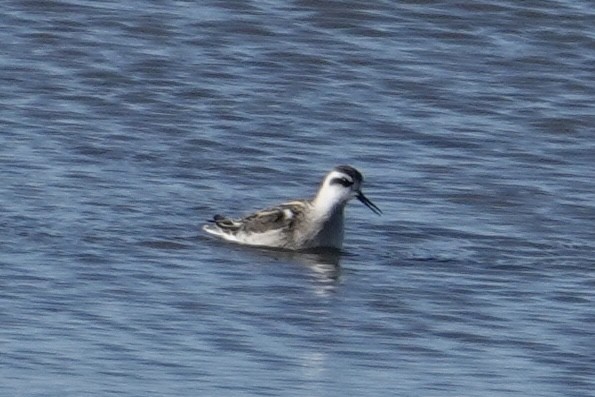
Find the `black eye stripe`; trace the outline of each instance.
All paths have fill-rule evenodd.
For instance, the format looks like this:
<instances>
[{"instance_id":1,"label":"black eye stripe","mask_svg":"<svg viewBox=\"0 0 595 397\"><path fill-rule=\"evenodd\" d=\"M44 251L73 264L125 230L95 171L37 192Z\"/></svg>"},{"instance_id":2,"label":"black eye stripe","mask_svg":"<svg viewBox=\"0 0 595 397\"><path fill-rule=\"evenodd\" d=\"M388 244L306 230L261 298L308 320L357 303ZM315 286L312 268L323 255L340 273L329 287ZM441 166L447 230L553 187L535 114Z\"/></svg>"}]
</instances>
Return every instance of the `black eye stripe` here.
<instances>
[{"instance_id":1,"label":"black eye stripe","mask_svg":"<svg viewBox=\"0 0 595 397\"><path fill-rule=\"evenodd\" d=\"M331 185L336 184L340 184L345 187L349 187L349 186L353 185L353 182L344 177L339 177L341 178L335 178L331 179L330 183Z\"/></svg>"}]
</instances>

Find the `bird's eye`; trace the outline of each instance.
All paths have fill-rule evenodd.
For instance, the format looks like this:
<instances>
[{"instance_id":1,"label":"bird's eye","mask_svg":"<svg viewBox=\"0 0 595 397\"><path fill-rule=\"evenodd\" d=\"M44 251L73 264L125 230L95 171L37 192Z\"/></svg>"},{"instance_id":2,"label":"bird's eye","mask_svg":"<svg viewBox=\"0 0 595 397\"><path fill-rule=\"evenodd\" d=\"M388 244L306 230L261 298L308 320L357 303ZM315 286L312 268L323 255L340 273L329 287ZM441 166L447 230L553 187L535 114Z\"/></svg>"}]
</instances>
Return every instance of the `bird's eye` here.
<instances>
[{"instance_id":1,"label":"bird's eye","mask_svg":"<svg viewBox=\"0 0 595 397\"><path fill-rule=\"evenodd\" d=\"M345 187L349 187L349 186L353 185L353 181L351 181L348 179L344 177L339 177L341 178L334 178L331 180L331 184L340 184Z\"/></svg>"}]
</instances>

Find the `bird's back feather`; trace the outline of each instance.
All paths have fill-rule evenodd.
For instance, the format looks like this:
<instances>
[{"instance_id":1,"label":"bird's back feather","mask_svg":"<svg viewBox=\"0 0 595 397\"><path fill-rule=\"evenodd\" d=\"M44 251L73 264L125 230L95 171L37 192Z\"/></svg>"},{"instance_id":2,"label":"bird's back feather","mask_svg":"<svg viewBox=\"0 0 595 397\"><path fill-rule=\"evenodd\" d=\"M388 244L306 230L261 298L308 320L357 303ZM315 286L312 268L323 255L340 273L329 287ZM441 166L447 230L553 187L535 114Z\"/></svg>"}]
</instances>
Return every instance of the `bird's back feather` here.
<instances>
[{"instance_id":1,"label":"bird's back feather","mask_svg":"<svg viewBox=\"0 0 595 397\"><path fill-rule=\"evenodd\" d=\"M211 221L215 225L205 225L203 228L206 232L223 238L227 240L253 245L262 245L291 246L293 242L293 234L291 233L294 223L302 217L309 204L307 201L293 201L274 207L265 209L252 214L240 219L233 219L217 215Z\"/></svg>"}]
</instances>

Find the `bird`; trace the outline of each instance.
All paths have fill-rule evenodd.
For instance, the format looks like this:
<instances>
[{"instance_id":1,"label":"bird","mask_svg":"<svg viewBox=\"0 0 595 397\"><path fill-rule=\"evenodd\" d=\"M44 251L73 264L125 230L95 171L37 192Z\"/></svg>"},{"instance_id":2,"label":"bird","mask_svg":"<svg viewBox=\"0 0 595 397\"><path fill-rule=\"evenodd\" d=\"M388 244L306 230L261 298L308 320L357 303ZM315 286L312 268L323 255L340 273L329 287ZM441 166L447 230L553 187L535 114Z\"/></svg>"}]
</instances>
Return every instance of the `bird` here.
<instances>
[{"instance_id":1,"label":"bird","mask_svg":"<svg viewBox=\"0 0 595 397\"><path fill-rule=\"evenodd\" d=\"M354 167L346 165L338 165L326 174L314 198L307 200L295 200L256 212L242 218L234 219L217 214L202 228L205 232L231 242L247 245L282 249L296 251L315 249L341 249L344 237L344 211L346 204L355 197L378 216L383 212L362 193L363 175Z\"/></svg>"}]
</instances>

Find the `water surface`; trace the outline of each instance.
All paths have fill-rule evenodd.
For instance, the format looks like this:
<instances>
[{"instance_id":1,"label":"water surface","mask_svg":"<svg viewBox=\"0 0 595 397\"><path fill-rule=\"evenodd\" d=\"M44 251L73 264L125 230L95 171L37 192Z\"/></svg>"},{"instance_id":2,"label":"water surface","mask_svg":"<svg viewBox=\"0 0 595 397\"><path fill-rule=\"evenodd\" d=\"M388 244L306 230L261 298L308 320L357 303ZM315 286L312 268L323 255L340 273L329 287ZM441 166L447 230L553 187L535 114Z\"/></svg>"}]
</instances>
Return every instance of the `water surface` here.
<instances>
[{"instance_id":1,"label":"water surface","mask_svg":"<svg viewBox=\"0 0 595 397\"><path fill-rule=\"evenodd\" d=\"M124 395L256 395L591 396L595 387L595 269L595 165L594 12L589 1L511 2L312 2L129 2L64 1L4 1L0 7L0 126L0 234L0 394L25 396ZM349 206L344 252L338 257L289 254L223 244L204 235L199 226L214 214L240 215L284 200L312 196L326 171L338 164L351 164L366 174L365 192L385 213L379 218L357 202Z\"/></svg>"}]
</instances>

